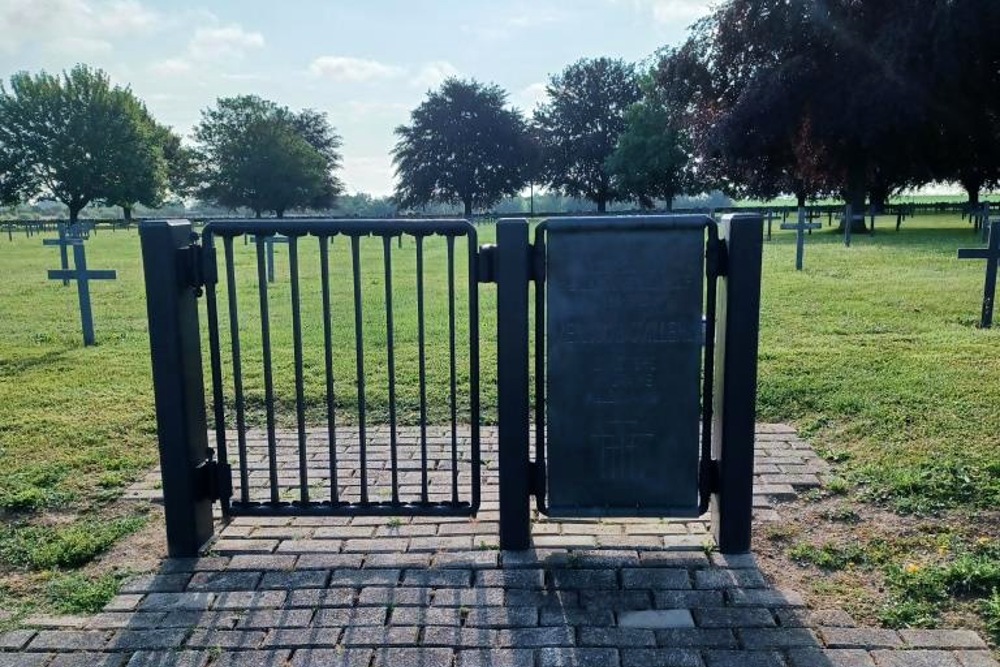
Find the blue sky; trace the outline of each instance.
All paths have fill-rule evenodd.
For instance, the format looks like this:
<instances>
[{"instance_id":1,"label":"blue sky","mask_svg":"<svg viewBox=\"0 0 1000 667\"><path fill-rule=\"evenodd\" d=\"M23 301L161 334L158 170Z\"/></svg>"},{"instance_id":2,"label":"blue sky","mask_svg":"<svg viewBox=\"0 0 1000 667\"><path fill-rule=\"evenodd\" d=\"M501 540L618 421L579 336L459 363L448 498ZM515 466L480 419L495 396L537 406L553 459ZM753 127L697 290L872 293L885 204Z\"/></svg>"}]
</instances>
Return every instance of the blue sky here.
<instances>
[{"instance_id":1,"label":"blue sky","mask_svg":"<svg viewBox=\"0 0 1000 667\"><path fill-rule=\"evenodd\" d=\"M105 69L117 83L130 85L158 119L186 136L204 110L220 96L254 93L295 109L309 107L326 112L344 139L344 171L340 174L350 191L390 194L393 182L390 151L394 143L393 128L408 121L409 111L446 77L452 75L498 84L510 93L510 103L529 112L544 95L544 82L580 57L615 56L639 62L662 46L682 40L687 25L707 11L709 0L513 0L502 2L447 0L285 0L234 0L205 3L157 0L0 0L0 75L5 79L17 70L63 70L80 61Z\"/></svg>"}]
</instances>

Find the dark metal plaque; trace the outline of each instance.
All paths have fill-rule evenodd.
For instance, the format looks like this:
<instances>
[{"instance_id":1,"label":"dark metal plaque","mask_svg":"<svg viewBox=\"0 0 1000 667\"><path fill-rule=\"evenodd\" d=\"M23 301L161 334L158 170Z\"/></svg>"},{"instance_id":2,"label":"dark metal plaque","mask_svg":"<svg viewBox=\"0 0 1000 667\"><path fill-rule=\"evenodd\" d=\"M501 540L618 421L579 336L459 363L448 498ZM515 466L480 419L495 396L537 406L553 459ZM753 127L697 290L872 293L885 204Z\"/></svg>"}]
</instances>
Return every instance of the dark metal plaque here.
<instances>
[{"instance_id":1,"label":"dark metal plaque","mask_svg":"<svg viewBox=\"0 0 1000 667\"><path fill-rule=\"evenodd\" d=\"M675 514L697 514L701 364L703 335L702 322L705 237L704 225L687 224L674 227L633 225L626 227L552 224L547 231L546 295L548 504L552 516Z\"/></svg>"}]
</instances>

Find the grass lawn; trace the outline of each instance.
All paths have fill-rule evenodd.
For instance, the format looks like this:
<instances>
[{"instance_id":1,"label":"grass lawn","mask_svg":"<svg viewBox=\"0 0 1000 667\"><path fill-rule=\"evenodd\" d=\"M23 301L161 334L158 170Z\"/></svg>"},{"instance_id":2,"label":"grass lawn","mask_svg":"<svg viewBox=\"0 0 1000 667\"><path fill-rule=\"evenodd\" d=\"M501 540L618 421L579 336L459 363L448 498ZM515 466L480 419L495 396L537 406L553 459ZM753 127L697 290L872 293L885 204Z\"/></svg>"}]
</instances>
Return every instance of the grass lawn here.
<instances>
[{"instance_id":1,"label":"grass lawn","mask_svg":"<svg viewBox=\"0 0 1000 667\"><path fill-rule=\"evenodd\" d=\"M794 234L780 231L765 245L760 368L759 419L794 422L831 459L841 463L838 488L903 513L976 512L1000 505L1000 459L996 447L1000 415L1000 359L996 353L1000 334L976 328L981 301L983 262L956 260L957 247L979 245L969 226L955 217L919 216L893 232L894 218L881 218L875 237L855 236L849 250L833 232L819 231L808 238L804 272L794 272ZM58 251L42 247L40 237L0 238L0 341L0 546L0 601L7 610L52 609L68 588L80 592L78 604L62 611L93 609L115 586L106 577L90 582L73 573L79 565L145 521L141 509L115 502L125 486L156 462L155 439L144 295L137 233L102 231L87 244L89 267L118 269L119 280L92 284L98 346L82 348L75 289L45 279L45 270L58 266ZM448 356L443 243L427 241L428 399L432 420L442 422L447 414ZM382 246L375 240L364 243L362 256L366 346L371 421L386 419L384 295L380 292ZM262 422L262 395L254 256L237 238L237 286L244 325L243 345L250 421ZM339 415L350 421L356 407L350 275L334 284L334 332ZM395 300L400 421L413 423L418 417L417 359L409 344L417 338L412 292ZM272 318L285 324L274 331L275 363L282 377L277 385L285 423L292 420L291 349L286 246L277 247L279 279L272 292ZM319 298L310 289L303 305L307 404L316 415L323 402L323 353ZM480 289L483 416L489 422L495 415L495 287ZM464 249L460 241L457 253L459 384L468 376ZM414 281L413 240L403 252L393 250L394 280L401 286ZM311 245L302 249L304 284L316 283L316 251ZM338 238L330 256L335 270L349 267L348 244ZM493 229L482 227L479 243L492 242ZM1000 598L993 601L1000 618Z\"/></svg>"}]
</instances>

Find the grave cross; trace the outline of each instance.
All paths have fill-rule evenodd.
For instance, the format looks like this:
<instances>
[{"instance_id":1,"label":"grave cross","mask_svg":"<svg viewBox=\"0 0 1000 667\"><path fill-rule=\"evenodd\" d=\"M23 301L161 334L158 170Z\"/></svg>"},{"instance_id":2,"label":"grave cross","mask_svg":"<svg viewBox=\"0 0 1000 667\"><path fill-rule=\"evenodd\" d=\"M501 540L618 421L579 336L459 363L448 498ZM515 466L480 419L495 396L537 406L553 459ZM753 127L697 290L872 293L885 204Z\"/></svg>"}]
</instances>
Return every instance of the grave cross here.
<instances>
[{"instance_id":1,"label":"grave cross","mask_svg":"<svg viewBox=\"0 0 1000 667\"><path fill-rule=\"evenodd\" d=\"M796 230L797 234L796 251L796 270L799 271L803 270L804 251L804 238L806 231L810 231L814 229L819 229L823 226L819 223L807 222L805 208L799 208L798 213L798 220L796 224L782 223L780 229L787 230Z\"/></svg>"},{"instance_id":2,"label":"grave cross","mask_svg":"<svg viewBox=\"0 0 1000 667\"><path fill-rule=\"evenodd\" d=\"M288 243L288 238L283 236L269 235L271 236L253 237L253 242L262 242L266 249L267 277L268 283L275 283L275 266L274 243Z\"/></svg>"},{"instance_id":3,"label":"grave cross","mask_svg":"<svg viewBox=\"0 0 1000 667\"><path fill-rule=\"evenodd\" d=\"M95 338L89 287L89 280L115 280L117 276L115 270L94 270L88 271L86 264L85 247L82 241L73 244L75 270L48 270L48 280L77 280L77 285L82 327L85 346L95 345Z\"/></svg>"},{"instance_id":4,"label":"grave cross","mask_svg":"<svg viewBox=\"0 0 1000 667\"><path fill-rule=\"evenodd\" d=\"M979 249L958 249L958 259L987 259L982 311L980 324L981 328L990 328L992 324L994 299L996 290L997 272L997 265L1000 260L1000 221L990 222L989 243L987 248Z\"/></svg>"},{"instance_id":5,"label":"grave cross","mask_svg":"<svg viewBox=\"0 0 1000 667\"><path fill-rule=\"evenodd\" d=\"M43 246L58 246L60 251L60 269L65 272L69 271L68 255L67 248L73 246L79 245L83 243L83 239L67 233L66 225L58 224L58 239L44 239L42 242ZM69 279L64 277L63 280L63 286L69 286Z\"/></svg>"},{"instance_id":6,"label":"grave cross","mask_svg":"<svg viewBox=\"0 0 1000 667\"><path fill-rule=\"evenodd\" d=\"M767 239L769 242L772 238L772 222L779 217L771 210L766 211L767 233Z\"/></svg>"}]
</instances>

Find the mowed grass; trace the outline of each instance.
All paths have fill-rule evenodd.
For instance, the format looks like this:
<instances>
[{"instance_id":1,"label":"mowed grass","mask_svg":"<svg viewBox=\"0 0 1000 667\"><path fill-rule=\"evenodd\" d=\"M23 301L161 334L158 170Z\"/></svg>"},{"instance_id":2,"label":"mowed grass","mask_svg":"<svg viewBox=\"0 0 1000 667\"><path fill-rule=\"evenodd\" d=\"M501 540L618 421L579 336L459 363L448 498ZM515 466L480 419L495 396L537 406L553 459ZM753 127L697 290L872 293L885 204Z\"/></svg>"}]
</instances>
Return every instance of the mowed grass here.
<instances>
[{"instance_id":1,"label":"mowed grass","mask_svg":"<svg viewBox=\"0 0 1000 667\"><path fill-rule=\"evenodd\" d=\"M855 236L850 250L827 229L808 237L804 272L794 272L794 233L779 232L765 245L758 418L791 422L801 427L867 496L904 511L989 507L1000 501L1000 458L994 448L1000 419L998 334L977 328L984 262L956 260L957 247L980 245L968 225L954 216L909 219L898 234L884 217L875 236ZM111 511L122 489L157 461L143 277L137 233L101 231L87 243L89 267L117 269L118 280L92 283L98 346L82 347L75 287L46 280L46 270L58 266L58 251L42 247L40 237L0 239L0 449L0 502L6 525L0 540L3 581L16 605L45 607L46 593L74 583L48 583L54 570L71 570L88 557L142 523L122 516L100 544L77 545L73 536ZM415 241L406 238L401 249L392 241L394 359L399 423L416 423L420 415L415 282ZM367 421L384 424L389 419L383 250L380 239L366 239L360 247ZM446 248L440 237L425 241L427 408L430 422L443 423L451 416ZM331 247L335 396L338 422L357 422L358 400L350 242L339 236ZM247 418L253 426L264 423L263 366L255 253L237 237L234 247ZM315 240L301 241L304 391L307 420L315 425L325 418L326 395L318 252ZM288 427L295 423L295 394L288 247L277 246L277 282L268 289L278 422ZM465 241L456 242L456 374L459 421L469 420L468 272ZM496 420L495 286L480 287L482 420ZM233 420L233 372L224 272L219 287L227 419ZM105 576L80 595L91 606L115 587ZM8 586L10 577L23 572L45 573L37 586ZM478 243L493 242L493 228L480 226ZM207 344L202 355L208 383L209 356Z\"/></svg>"}]
</instances>

